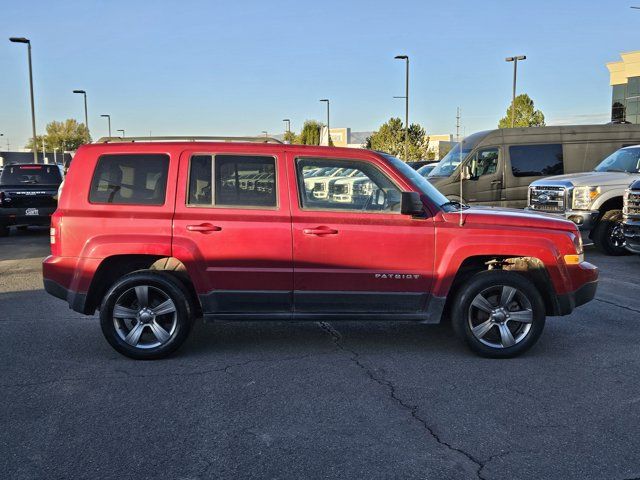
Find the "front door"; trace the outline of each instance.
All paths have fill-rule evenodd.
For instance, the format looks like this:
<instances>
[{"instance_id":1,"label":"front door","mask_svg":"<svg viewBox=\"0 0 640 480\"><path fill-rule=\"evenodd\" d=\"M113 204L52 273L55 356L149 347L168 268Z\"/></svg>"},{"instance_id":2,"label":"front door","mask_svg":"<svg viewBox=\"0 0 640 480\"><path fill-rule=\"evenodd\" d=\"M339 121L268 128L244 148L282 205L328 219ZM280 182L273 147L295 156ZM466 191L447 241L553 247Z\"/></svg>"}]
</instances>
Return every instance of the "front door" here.
<instances>
[{"instance_id":1,"label":"front door","mask_svg":"<svg viewBox=\"0 0 640 480\"><path fill-rule=\"evenodd\" d=\"M293 281L290 213L283 152L279 151L273 155L236 153L230 152L186 152L182 155L177 202L174 220L173 255L185 263L199 294L205 314L236 314L269 312L291 313Z\"/></svg>"},{"instance_id":2,"label":"front door","mask_svg":"<svg viewBox=\"0 0 640 480\"><path fill-rule=\"evenodd\" d=\"M487 147L477 151L467 160L466 164L469 168L472 177L463 182L463 199L471 204L499 206L501 204L503 187L503 180L500 150L498 147Z\"/></svg>"},{"instance_id":3,"label":"front door","mask_svg":"<svg viewBox=\"0 0 640 480\"><path fill-rule=\"evenodd\" d=\"M298 195L297 202L292 197L292 219L294 266L294 306L296 313L391 313L418 316L425 311L429 297L434 265L434 224L427 214L423 219L400 214L400 192L409 189L380 158L371 154L372 159L366 162L353 158L336 159L321 156L289 157L288 162L295 174L290 180L290 190ZM332 170L338 174L330 176L316 174Z\"/></svg>"}]
</instances>

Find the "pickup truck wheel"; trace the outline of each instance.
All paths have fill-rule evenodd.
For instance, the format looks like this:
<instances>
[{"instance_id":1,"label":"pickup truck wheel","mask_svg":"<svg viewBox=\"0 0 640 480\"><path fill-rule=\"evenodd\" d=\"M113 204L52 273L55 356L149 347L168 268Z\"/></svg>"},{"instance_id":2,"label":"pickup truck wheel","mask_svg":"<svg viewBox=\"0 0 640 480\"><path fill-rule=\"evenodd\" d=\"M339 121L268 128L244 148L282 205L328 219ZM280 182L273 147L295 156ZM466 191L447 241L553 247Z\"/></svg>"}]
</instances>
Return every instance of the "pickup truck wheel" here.
<instances>
[{"instance_id":1,"label":"pickup truck wheel","mask_svg":"<svg viewBox=\"0 0 640 480\"><path fill-rule=\"evenodd\" d=\"M112 347L122 354L135 359L155 359L164 357L174 352L186 340L192 325L192 307L189 293L179 280L166 273L150 271L139 271L124 276L111 287L103 299L100 311L100 320L103 334Z\"/></svg>"},{"instance_id":2,"label":"pickup truck wheel","mask_svg":"<svg viewBox=\"0 0 640 480\"><path fill-rule=\"evenodd\" d=\"M596 247L603 253L607 255L616 256L627 255L631 253L625 247L626 242L623 231L623 226L622 222L623 216L621 210L610 210L605 213L600 220L593 231L593 240Z\"/></svg>"},{"instance_id":3,"label":"pickup truck wheel","mask_svg":"<svg viewBox=\"0 0 640 480\"><path fill-rule=\"evenodd\" d=\"M516 273L499 270L480 272L473 276L466 284L462 285L454 301L452 316L453 325L456 332L469 346L474 352L482 356L493 358L509 358L522 354L535 344L543 330L545 322L545 310L542 298L538 290L529 280Z\"/></svg>"}]
</instances>

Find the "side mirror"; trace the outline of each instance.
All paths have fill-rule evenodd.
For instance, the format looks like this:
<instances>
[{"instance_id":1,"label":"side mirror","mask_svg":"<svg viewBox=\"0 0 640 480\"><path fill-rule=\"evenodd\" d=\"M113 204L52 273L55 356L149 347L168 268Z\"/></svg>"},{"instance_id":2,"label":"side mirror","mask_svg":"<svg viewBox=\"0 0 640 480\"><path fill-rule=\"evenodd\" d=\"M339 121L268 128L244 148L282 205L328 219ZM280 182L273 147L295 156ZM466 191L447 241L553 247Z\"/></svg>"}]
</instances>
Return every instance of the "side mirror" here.
<instances>
[{"instance_id":1,"label":"side mirror","mask_svg":"<svg viewBox=\"0 0 640 480\"><path fill-rule=\"evenodd\" d=\"M467 164L468 165L463 165L461 171L461 180L469 180L473 178L471 167Z\"/></svg>"},{"instance_id":2,"label":"side mirror","mask_svg":"<svg viewBox=\"0 0 640 480\"><path fill-rule=\"evenodd\" d=\"M424 211L424 206L419 193L415 192L401 192L401 214L408 215L421 215Z\"/></svg>"}]
</instances>

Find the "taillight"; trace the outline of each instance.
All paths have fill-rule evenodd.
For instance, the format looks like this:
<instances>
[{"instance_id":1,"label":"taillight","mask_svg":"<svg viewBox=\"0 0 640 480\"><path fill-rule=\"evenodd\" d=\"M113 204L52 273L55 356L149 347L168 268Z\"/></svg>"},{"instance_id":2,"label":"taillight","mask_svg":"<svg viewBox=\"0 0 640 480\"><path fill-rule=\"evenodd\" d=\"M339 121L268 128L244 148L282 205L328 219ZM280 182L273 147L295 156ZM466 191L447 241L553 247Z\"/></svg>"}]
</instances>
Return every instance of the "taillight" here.
<instances>
[{"instance_id":1,"label":"taillight","mask_svg":"<svg viewBox=\"0 0 640 480\"><path fill-rule=\"evenodd\" d=\"M59 256L62 250L61 245L61 218L55 213L51 216L50 237L51 254L55 256Z\"/></svg>"}]
</instances>

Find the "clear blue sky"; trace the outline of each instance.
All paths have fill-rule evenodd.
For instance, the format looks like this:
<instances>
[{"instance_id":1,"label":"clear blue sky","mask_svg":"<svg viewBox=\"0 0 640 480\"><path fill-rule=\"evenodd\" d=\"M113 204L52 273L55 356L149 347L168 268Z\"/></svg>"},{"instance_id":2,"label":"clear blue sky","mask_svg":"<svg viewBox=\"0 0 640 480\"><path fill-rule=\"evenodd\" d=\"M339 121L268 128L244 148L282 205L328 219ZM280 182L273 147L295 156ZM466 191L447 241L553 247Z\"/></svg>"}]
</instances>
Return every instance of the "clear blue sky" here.
<instances>
[{"instance_id":1,"label":"clear blue sky","mask_svg":"<svg viewBox=\"0 0 640 480\"><path fill-rule=\"evenodd\" d=\"M403 116L403 101L391 98L404 93L404 67L393 55L407 53L411 59L411 121L421 123L430 133L455 133L455 106L461 106L465 133L494 127L510 102L512 66L503 59L512 54L526 54L528 59L519 65L519 91L529 93L551 123L601 123L608 119L611 94L605 62L619 60L619 53L640 49L640 11L628 8L639 0L435 1L189 1L3 1L0 7L0 129L14 146L23 146L30 134L26 46L8 42L8 36L27 36L33 41L37 126L40 133L49 121L70 118L83 119L82 98L70 92L80 87L89 93L89 123L94 139L106 134L106 120L99 117L102 112L112 114L112 129L125 128L128 135L169 134L259 134L262 129L274 134L283 131L282 118L290 117L295 131L306 118L324 119L324 108L317 99L331 98L332 126L349 126L355 131L373 130L391 116Z\"/></svg>"}]
</instances>

